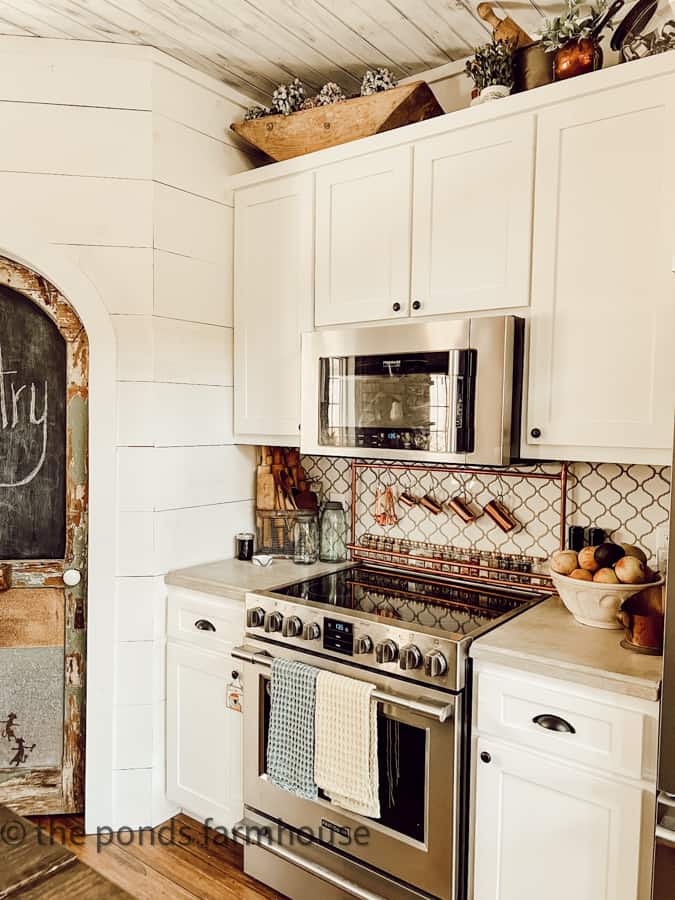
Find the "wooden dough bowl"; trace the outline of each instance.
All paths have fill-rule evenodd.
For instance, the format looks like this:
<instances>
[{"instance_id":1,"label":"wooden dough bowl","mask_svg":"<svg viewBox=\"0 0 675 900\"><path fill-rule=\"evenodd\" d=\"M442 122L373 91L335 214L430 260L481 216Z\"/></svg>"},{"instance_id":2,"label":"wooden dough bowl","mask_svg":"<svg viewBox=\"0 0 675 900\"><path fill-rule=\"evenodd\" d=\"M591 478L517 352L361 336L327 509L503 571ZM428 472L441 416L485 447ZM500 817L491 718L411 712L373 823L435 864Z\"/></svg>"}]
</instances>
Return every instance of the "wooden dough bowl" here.
<instances>
[{"instance_id":1,"label":"wooden dough bowl","mask_svg":"<svg viewBox=\"0 0 675 900\"><path fill-rule=\"evenodd\" d=\"M366 96L320 107L295 112L288 116L274 115L253 120L233 123L231 127L238 135L277 162L386 131L443 114L443 110L426 82L418 81Z\"/></svg>"}]
</instances>

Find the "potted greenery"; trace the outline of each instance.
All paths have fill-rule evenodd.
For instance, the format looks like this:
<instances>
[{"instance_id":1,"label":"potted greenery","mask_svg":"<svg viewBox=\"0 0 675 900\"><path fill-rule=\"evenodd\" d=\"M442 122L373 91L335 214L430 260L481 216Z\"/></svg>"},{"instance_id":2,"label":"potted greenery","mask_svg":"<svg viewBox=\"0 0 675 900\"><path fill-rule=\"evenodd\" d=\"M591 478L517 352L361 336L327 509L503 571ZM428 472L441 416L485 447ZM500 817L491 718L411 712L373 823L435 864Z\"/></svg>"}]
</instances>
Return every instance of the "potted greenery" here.
<instances>
[{"instance_id":1,"label":"potted greenery","mask_svg":"<svg viewBox=\"0 0 675 900\"><path fill-rule=\"evenodd\" d=\"M554 67L554 80L560 80L588 72L602 67L603 56L600 44L602 30L606 27L611 27L611 18L622 4L615 2L607 11L607 0L601 0L596 7L583 4L583 0L566 0L567 6L562 15L546 20L540 37L546 52L555 52Z\"/></svg>"},{"instance_id":2,"label":"potted greenery","mask_svg":"<svg viewBox=\"0 0 675 900\"><path fill-rule=\"evenodd\" d=\"M472 78L480 96L474 102L481 102L506 96L510 93L514 83L513 55L514 49L512 42L498 41L493 38L492 42L475 48L474 56L466 62L465 72Z\"/></svg>"}]
</instances>

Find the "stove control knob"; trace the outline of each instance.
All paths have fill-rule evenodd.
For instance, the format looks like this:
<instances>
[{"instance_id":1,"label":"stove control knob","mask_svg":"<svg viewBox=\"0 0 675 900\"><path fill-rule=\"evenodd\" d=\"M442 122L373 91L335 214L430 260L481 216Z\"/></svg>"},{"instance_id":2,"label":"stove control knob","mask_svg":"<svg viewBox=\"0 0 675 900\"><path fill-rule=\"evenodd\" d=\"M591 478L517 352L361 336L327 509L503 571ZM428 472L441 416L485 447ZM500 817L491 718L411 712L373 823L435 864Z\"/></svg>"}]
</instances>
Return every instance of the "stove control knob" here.
<instances>
[{"instance_id":1,"label":"stove control knob","mask_svg":"<svg viewBox=\"0 0 675 900\"><path fill-rule=\"evenodd\" d=\"M446 673L448 667L446 657L438 650L432 650L424 656L424 670L426 675L430 677L440 677Z\"/></svg>"},{"instance_id":2,"label":"stove control knob","mask_svg":"<svg viewBox=\"0 0 675 900\"><path fill-rule=\"evenodd\" d=\"M380 664L395 662L398 656L398 648L395 642L389 638L376 644L375 649L376 661Z\"/></svg>"},{"instance_id":3,"label":"stove control knob","mask_svg":"<svg viewBox=\"0 0 675 900\"><path fill-rule=\"evenodd\" d=\"M247 611L246 618L246 624L248 628L262 627L264 623L265 617L264 609L260 607L253 607Z\"/></svg>"},{"instance_id":4,"label":"stove control knob","mask_svg":"<svg viewBox=\"0 0 675 900\"><path fill-rule=\"evenodd\" d=\"M299 617L295 616L291 616L284 619L283 624L282 633L284 637L296 637L302 634L302 623Z\"/></svg>"},{"instance_id":5,"label":"stove control knob","mask_svg":"<svg viewBox=\"0 0 675 900\"><path fill-rule=\"evenodd\" d=\"M402 670L413 669L419 668L422 663L422 656L421 652L417 646L413 644L409 644L401 648L399 661L399 665Z\"/></svg>"},{"instance_id":6,"label":"stove control knob","mask_svg":"<svg viewBox=\"0 0 675 900\"><path fill-rule=\"evenodd\" d=\"M281 613L276 611L265 614L264 625L265 632L278 632L282 630L283 617Z\"/></svg>"},{"instance_id":7,"label":"stove control knob","mask_svg":"<svg viewBox=\"0 0 675 900\"><path fill-rule=\"evenodd\" d=\"M369 635L364 635L357 638L354 645L354 652L357 654L368 654L373 652L373 642Z\"/></svg>"},{"instance_id":8,"label":"stove control knob","mask_svg":"<svg viewBox=\"0 0 675 900\"><path fill-rule=\"evenodd\" d=\"M305 625L302 631L302 638L305 640L318 640L321 635L321 629L318 623L315 622Z\"/></svg>"}]
</instances>

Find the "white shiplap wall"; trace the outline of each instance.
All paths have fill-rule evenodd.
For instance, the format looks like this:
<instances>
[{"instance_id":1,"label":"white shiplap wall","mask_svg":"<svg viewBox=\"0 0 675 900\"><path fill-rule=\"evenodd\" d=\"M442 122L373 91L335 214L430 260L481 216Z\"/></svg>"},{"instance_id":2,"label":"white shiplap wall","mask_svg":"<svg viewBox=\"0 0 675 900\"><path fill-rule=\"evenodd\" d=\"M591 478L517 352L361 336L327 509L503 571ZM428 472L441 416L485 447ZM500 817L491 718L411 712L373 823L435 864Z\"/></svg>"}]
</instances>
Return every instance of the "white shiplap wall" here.
<instances>
[{"instance_id":1,"label":"white shiplap wall","mask_svg":"<svg viewBox=\"0 0 675 900\"><path fill-rule=\"evenodd\" d=\"M118 341L118 426L117 430L118 536L115 597L116 621L115 721L113 825L158 823L171 812L163 798L165 592L162 577L167 570L232 554L233 532L252 523L253 467L252 450L232 445L232 205L224 187L227 175L251 166L255 162L227 136L227 126L247 102L222 85L154 51L141 48L21 38L0 38L0 184L4 214L17 215L67 253L95 284L112 317Z\"/></svg>"}]
</instances>

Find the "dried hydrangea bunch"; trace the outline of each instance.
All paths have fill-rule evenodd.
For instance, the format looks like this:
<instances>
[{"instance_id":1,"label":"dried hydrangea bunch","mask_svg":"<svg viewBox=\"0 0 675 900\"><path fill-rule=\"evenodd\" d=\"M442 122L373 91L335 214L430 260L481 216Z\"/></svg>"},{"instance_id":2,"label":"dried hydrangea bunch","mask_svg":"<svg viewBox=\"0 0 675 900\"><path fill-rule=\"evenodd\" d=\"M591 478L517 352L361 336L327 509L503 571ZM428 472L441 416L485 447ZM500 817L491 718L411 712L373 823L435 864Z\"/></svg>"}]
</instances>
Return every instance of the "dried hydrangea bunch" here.
<instances>
[{"instance_id":1,"label":"dried hydrangea bunch","mask_svg":"<svg viewBox=\"0 0 675 900\"><path fill-rule=\"evenodd\" d=\"M305 98L305 92L304 87L297 77L291 83L278 85L273 94L272 111L286 116L301 109Z\"/></svg>"},{"instance_id":2,"label":"dried hydrangea bunch","mask_svg":"<svg viewBox=\"0 0 675 900\"><path fill-rule=\"evenodd\" d=\"M347 99L346 95L340 86L334 82L326 82L316 96L316 105L320 106L329 105L335 103L342 102Z\"/></svg>"},{"instance_id":3,"label":"dried hydrangea bunch","mask_svg":"<svg viewBox=\"0 0 675 900\"><path fill-rule=\"evenodd\" d=\"M251 121L271 114L271 110L268 106L257 105L246 109L244 116L244 121Z\"/></svg>"},{"instance_id":4,"label":"dried hydrangea bunch","mask_svg":"<svg viewBox=\"0 0 675 900\"><path fill-rule=\"evenodd\" d=\"M367 70L363 77L361 85L361 96L366 96L393 88L397 86L397 80L393 74L389 69L383 67L372 70Z\"/></svg>"},{"instance_id":5,"label":"dried hydrangea bunch","mask_svg":"<svg viewBox=\"0 0 675 900\"><path fill-rule=\"evenodd\" d=\"M497 41L493 38L491 42L476 48L473 57L467 61L465 68L466 73L472 78L476 87L479 91L490 85L503 85L512 88L514 81L513 56L513 43L502 41Z\"/></svg>"}]
</instances>

